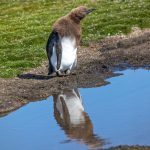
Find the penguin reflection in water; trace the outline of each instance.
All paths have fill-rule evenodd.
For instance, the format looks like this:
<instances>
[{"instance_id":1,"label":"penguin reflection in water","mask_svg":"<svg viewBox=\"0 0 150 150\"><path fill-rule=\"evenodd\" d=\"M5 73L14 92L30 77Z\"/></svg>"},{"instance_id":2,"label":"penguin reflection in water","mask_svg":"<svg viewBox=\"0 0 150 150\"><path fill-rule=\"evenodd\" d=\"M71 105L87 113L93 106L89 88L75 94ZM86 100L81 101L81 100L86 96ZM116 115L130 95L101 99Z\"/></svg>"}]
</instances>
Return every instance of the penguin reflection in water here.
<instances>
[{"instance_id":1,"label":"penguin reflection in water","mask_svg":"<svg viewBox=\"0 0 150 150\"><path fill-rule=\"evenodd\" d=\"M65 132L66 135L71 139L75 139L80 142L85 144L90 148L99 148L103 146L104 145L104 141L93 133L93 126L91 121L89 117L85 111L83 106L81 97L77 88L73 88L75 89L66 89L61 91L60 93L53 95L54 107L54 115L57 122L60 126Z\"/></svg>"},{"instance_id":2,"label":"penguin reflection in water","mask_svg":"<svg viewBox=\"0 0 150 150\"><path fill-rule=\"evenodd\" d=\"M96 9L88 9L88 8L84 6L81 6L74 9L67 15L62 17L55 22L53 26L53 29L48 39L46 47L47 54L49 62L49 66L48 75L57 75L59 76L65 73L66 74L70 74L71 71L76 67L77 63L77 48L80 42L81 31L80 22L87 14L91 13L91 12Z\"/></svg>"}]
</instances>

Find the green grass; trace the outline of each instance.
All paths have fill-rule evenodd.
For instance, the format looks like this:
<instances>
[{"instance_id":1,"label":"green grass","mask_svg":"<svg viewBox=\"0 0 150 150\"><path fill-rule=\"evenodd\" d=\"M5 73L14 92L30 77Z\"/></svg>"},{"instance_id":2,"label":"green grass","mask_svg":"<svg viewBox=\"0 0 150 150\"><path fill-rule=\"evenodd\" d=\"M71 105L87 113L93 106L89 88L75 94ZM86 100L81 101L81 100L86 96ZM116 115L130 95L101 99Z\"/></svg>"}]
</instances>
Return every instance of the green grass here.
<instances>
[{"instance_id":1,"label":"green grass","mask_svg":"<svg viewBox=\"0 0 150 150\"><path fill-rule=\"evenodd\" d=\"M55 20L61 16L66 14L73 8L80 5L85 5L89 7L94 7L98 9L94 13L89 15L82 23L83 30L83 34L82 39L85 44L89 41L95 41L105 37L109 35L113 35L121 33L126 33L130 32L132 27L149 28L150 26L150 4L149 0L97 0L97 2L92 2L92 0L32 0L1 0L0 3L0 77L5 78L13 77L17 75L30 68L40 65L43 60L46 60L45 46L50 32L51 31L51 27Z\"/></svg>"}]
</instances>

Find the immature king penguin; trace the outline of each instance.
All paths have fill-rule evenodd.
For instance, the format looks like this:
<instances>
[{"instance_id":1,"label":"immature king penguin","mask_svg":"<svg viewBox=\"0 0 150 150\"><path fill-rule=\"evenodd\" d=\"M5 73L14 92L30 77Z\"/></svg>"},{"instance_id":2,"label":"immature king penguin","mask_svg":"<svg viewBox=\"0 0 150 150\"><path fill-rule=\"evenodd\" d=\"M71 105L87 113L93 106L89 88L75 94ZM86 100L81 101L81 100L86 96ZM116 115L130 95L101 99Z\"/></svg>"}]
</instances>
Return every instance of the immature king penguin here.
<instances>
[{"instance_id":1,"label":"immature king penguin","mask_svg":"<svg viewBox=\"0 0 150 150\"><path fill-rule=\"evenodd\" d=\"M53 26L53 29L48 39L46 47L47 54L49 62L49 66L48 75L52 75L52 74L60 76L61 75L64 73L66 74L70 74L71 70L72 70L76 67L77 63L77 48L80 42L81 31L80 22L84 17L96 9L88 9L87 7L83 6L79 6L71 11L70 13L65 16L62 17L55 22Z\"/></svg>"}]
</instances>

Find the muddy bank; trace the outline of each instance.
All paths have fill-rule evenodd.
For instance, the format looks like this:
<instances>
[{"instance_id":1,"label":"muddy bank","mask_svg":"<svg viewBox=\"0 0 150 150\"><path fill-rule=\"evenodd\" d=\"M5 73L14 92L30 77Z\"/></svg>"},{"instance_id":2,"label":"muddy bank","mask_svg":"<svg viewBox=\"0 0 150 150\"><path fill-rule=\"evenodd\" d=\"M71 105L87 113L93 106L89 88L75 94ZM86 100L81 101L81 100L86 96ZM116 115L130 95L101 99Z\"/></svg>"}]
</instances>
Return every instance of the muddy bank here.
<instances>
[{"instance_id":1,"label":"muddy bank","mask_svg":"<svg viewBox=\"0 0 150 150\"><path fill-rule=\"evenodd\" d=\"M113 147L105 150L150 150L150 146L141 146L135 145L137 146L121 146Z\"/></svg>"},{"instance_id":2,"label":"muddy bank","mask_svg":"<svg viewBox=\"0 0 150 150\"><path fill-rule=\"evenodd\" d=\"M125 69L129 67L133 67L135 68L140 67L144 67L148 68L150 65L150 30L140 31L142 30L136 30L131 34L127 36L120 36L110 37L100 41L96 43L90 43L88 47L80 47L78 51L78 66L73 75L62 77L58 77L50 78L47 74L47 62L44 62L41 66L19 76L15 78L11 79L0 79L0 113L5 113L13 110L29 102L46 98L51 95L58 92L60 90L69 87L79 87L77 88L86 87L94 87L103 85L108 84L105 80L106 78L111 77L117 75L112 72L116 69Z\"/></svg>"}]
</instances>

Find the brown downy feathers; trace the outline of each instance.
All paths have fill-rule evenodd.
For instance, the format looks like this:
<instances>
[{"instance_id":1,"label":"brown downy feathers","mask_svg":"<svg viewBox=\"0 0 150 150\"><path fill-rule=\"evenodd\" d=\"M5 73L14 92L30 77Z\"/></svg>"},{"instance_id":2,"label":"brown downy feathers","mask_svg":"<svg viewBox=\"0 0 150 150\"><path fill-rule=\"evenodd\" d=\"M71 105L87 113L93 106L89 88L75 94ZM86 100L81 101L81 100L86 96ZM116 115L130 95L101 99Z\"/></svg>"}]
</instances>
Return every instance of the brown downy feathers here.
<instances>
[{"instance_id":1,"label":"brown downy feathers","mask_svg":"<svg viewBox=\"0 0 150 150\"><path fill-rule=\"evenodd\" d=\"M81 7L78 7L74 9L68 14L67 15L62 17L55 22L53 26L53 30L54 30L59 33L59 34L61 37L68 36L72 37L76 39L76 44L79 45L81 35L81 31L80 22L89 12L90 14L90 10L88 9L84 6L79 6Z\"/></svg>"}]
</instances>

